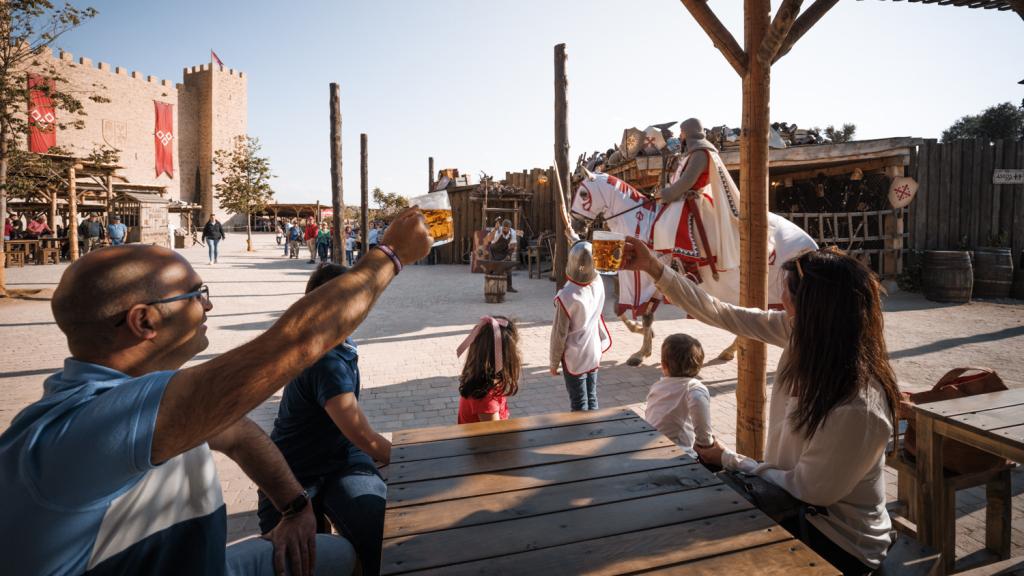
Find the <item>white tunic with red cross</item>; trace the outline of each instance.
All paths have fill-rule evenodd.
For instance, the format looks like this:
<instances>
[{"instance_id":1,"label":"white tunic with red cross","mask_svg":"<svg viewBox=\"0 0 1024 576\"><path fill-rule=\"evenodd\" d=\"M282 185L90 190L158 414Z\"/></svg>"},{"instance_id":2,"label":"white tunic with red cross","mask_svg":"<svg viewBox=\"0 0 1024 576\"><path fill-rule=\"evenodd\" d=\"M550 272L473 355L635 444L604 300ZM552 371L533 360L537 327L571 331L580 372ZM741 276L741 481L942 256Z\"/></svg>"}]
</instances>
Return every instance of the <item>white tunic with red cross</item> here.
<instances>
[{"instance_id":1,"label":"white tunic with red cross","mask_svg":"<svg viewBox=\"0 0 1024 576\"><path fill-rule=\"evenodd\" d=\"M564 287L556 294L555 301L565 312L569 319L569 327L562 359L564 369L571 375L585 374L599 368L602 354L610 348L612 341L602 314L605 297L603 281L599 278L588 284L579 284L568 280Z\"/></svg>"}]
</instances>

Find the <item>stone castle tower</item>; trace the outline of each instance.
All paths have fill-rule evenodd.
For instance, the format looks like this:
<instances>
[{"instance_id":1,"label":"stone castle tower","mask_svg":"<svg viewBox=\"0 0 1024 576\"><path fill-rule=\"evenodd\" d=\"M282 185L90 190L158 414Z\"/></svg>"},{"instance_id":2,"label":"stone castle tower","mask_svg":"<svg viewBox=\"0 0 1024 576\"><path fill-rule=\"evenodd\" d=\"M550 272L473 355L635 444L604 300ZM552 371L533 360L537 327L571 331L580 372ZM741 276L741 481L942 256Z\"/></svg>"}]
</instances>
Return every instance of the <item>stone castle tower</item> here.
<instances>
[{"instance_id":1,"label":"stone castle tower","mask_svg":"<svg viewBox=\"0 0 1024 576\"><path fill-rule=\"evenodd\" d=\"M95 64L87 57L74 58L69 52L44 52L40 58L46 58L77 94L84 108L85 128L58 130L57 145L78 156L85 156L99 147L120 149L119 174L131 183L163 188L165 198L201 205L203 222L214 211L226 221L227 214L218 208L214 196L213 154L216 150L230 148L238 136L247 134L247 76L239 71L210 64L184 68L182 82L177 84L101 62ZM155 173L156 153L154 143L155 119L154 102L173 104L174 176ZM87 97L91 92L105 97L99 103Z\"/></svg>"}]
</instances>

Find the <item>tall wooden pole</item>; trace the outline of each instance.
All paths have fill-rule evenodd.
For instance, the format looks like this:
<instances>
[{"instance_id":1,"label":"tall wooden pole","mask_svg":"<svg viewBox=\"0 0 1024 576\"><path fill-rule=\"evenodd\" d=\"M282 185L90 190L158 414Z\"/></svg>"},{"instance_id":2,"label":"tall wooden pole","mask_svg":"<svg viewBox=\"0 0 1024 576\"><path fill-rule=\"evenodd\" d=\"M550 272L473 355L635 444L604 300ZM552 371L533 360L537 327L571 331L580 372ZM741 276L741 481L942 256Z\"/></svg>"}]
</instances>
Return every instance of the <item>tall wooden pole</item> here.
<instances>
[{"instance_id":1,"label":"tall wooden pole","mask_svg":"<svg viewBox=\"0 0 1024 576\"><path fill-rule=\"evenodd\" d=\"M360 185L361 203L360 226L361 245L364 252L368 247L368 226L369 222L368 207L368 145L367 134L363 133L361 136L361 180Z\"/></svg>"},{"instance_id":2,"label":"tall wooden pole","mask_svg":"<svg viewBox=\"0 0 1024 576\"><path fill-rule=\"evenodd\" d=\"M428 192L434 192L434 157L428 157Z\"/></svg>"},{"instance_id":3,"label":"tall wooden pole","mask_svg":"<svg viewBox=\"0 0 1024 576\"><path fill-rule=\"evenodd\" d=\"M330 83L330 138L331 166L330 170L333 214L332 222L333 262L345 265L349 264L346 260L343 238L344 207L343 190L342 130L342 117L340 107L340 89L338 83ZM317 211L317 219L320 220L319 205Z\"/></svg>"},{"instance_id":4,"label":"tall wooden pole","mask_svg":"<svg viewBox=\"0 0 1024 576\"><path fill-rule=\"evenodd\" d=\"M740 228L741 253L740 270L741 275L740 306L766 309L767 280L768 150L770 80L770 63L756 57L770 23L771 9L769 0L745 0L744 42L748 65L746 74L743 78L742 131L740 158L741 223ZM737 451L757 459L763 458L766 397L766 346L763 342L742 338L739 344L737 396Z\"/></svg>"},{"instance_id":5,"label":"tall wooden pole","mask_svg":"<svg viewBox=\"0 0 1024 576\"><path fill-rule=\"evenodd\" d=\"M72 262L79 258L77 211L76 172L76 167L73 165L68 168L68 190L69 222L67 223L69 247L69 256Z\"/></svg>"},{"instance_id":6,"label":"tall wooden pole","mask_svg":"<svg viewBox=\"0 0 1024 576\"><path fill-rule=\"evenodd\" d=\"M51 187L48 190L50 197L49 224L56 237L56 230L57 206L57 190Z\"/></svg>"},{"instance_id":7,"label":"tall wooden pole","mask_svg":"<svg viewBox=\"0 0 1024 576\"><path fill-rule=\"evenodd\" d=\"M554 150L555 160L562 186L563 193L570 197L565 198L566 206L571 206L570 176L569 171L569 147L567 126L568 104L567 96L568 82L566 72L567 55L564 43L554 46ZM556 284L559 289L566 283L565 268L568 247L565 230L561 218L555 218L556 226L556 247L553 263Z\"/></svg>"}]
</instances>

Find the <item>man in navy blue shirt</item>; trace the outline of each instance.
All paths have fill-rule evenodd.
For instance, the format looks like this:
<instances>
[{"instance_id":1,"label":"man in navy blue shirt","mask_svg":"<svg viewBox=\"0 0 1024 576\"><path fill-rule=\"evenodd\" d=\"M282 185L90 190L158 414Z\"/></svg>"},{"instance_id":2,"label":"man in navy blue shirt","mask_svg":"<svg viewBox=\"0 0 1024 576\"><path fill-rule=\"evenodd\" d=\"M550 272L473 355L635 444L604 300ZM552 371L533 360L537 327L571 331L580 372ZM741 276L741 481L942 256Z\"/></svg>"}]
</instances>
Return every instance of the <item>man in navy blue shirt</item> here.
<instances>
[{"instance_id":1,"label":"man in navy blue shirt","mask_svg":"<svg viewBox=\"0 0 1024 576\"><path fill-rule=\"evenodd\" d=\"M309 498L270 439L244 415L353 333L404 262L416 261L428 253L431 241L421 214L413 208L402 213L382 246L348 273L299 300L263 335L210 361L182 370L181 366L207 347L206 314L212 307L207 287L185 259L171 250L143 244L93 252L67 268L51 300L55 321L66 336L71 354L63 370L45 381L43 397L20 413L0 438L0 494L4 494L4 513L0 515L1 550L5 574L284 574L286 564L292 575L352 570L352 548L343 538L317 537ZM284 517L271 533L226 548L226 511L210 449L220 450L238 463Z\"/></svg>"},{"instance_id":2,"label":"man in navy blue shirt","mask_svg":"<svg viewBox=\"0 0 1024 576\"><path fill-rule=\"evenodd\" d=\"M358 405L360 382L357 347L350 338L332 349L285 387L271 436L297 478L310 493L315 493L314 502L330 519L332 523L355 547L365 575L379 574L382 536L386 499L386 485L377 470L373 460L386 464L390 461L391 443L373 429ZM348 269L336 263L320 266L311 276L306 289L307 294L345 273ZM270 532L282 517L266 496L261 493L259 510L261 532Z\"/></svg>"}]
</instances>

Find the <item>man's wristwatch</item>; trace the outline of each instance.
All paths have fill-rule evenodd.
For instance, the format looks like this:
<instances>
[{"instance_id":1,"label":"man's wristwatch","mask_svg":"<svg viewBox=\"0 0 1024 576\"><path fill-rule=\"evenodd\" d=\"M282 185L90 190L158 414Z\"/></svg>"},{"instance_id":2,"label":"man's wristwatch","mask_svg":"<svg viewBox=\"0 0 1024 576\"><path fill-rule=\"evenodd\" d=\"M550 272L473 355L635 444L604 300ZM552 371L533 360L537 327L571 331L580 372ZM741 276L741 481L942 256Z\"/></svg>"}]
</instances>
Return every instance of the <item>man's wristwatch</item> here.
<instances>
[{"instance_id":1,"label":"man's wristwatch","mask_svg":"<svg viewBox=\"0 0 1024 576\"><path fill-rule=\"evenodd\" d=\"M300 494L293 499L281 512L282 516L291 516L303 510L309 503L309 497L307 491L303 490Z\"/></svg>"}]
</instances>

